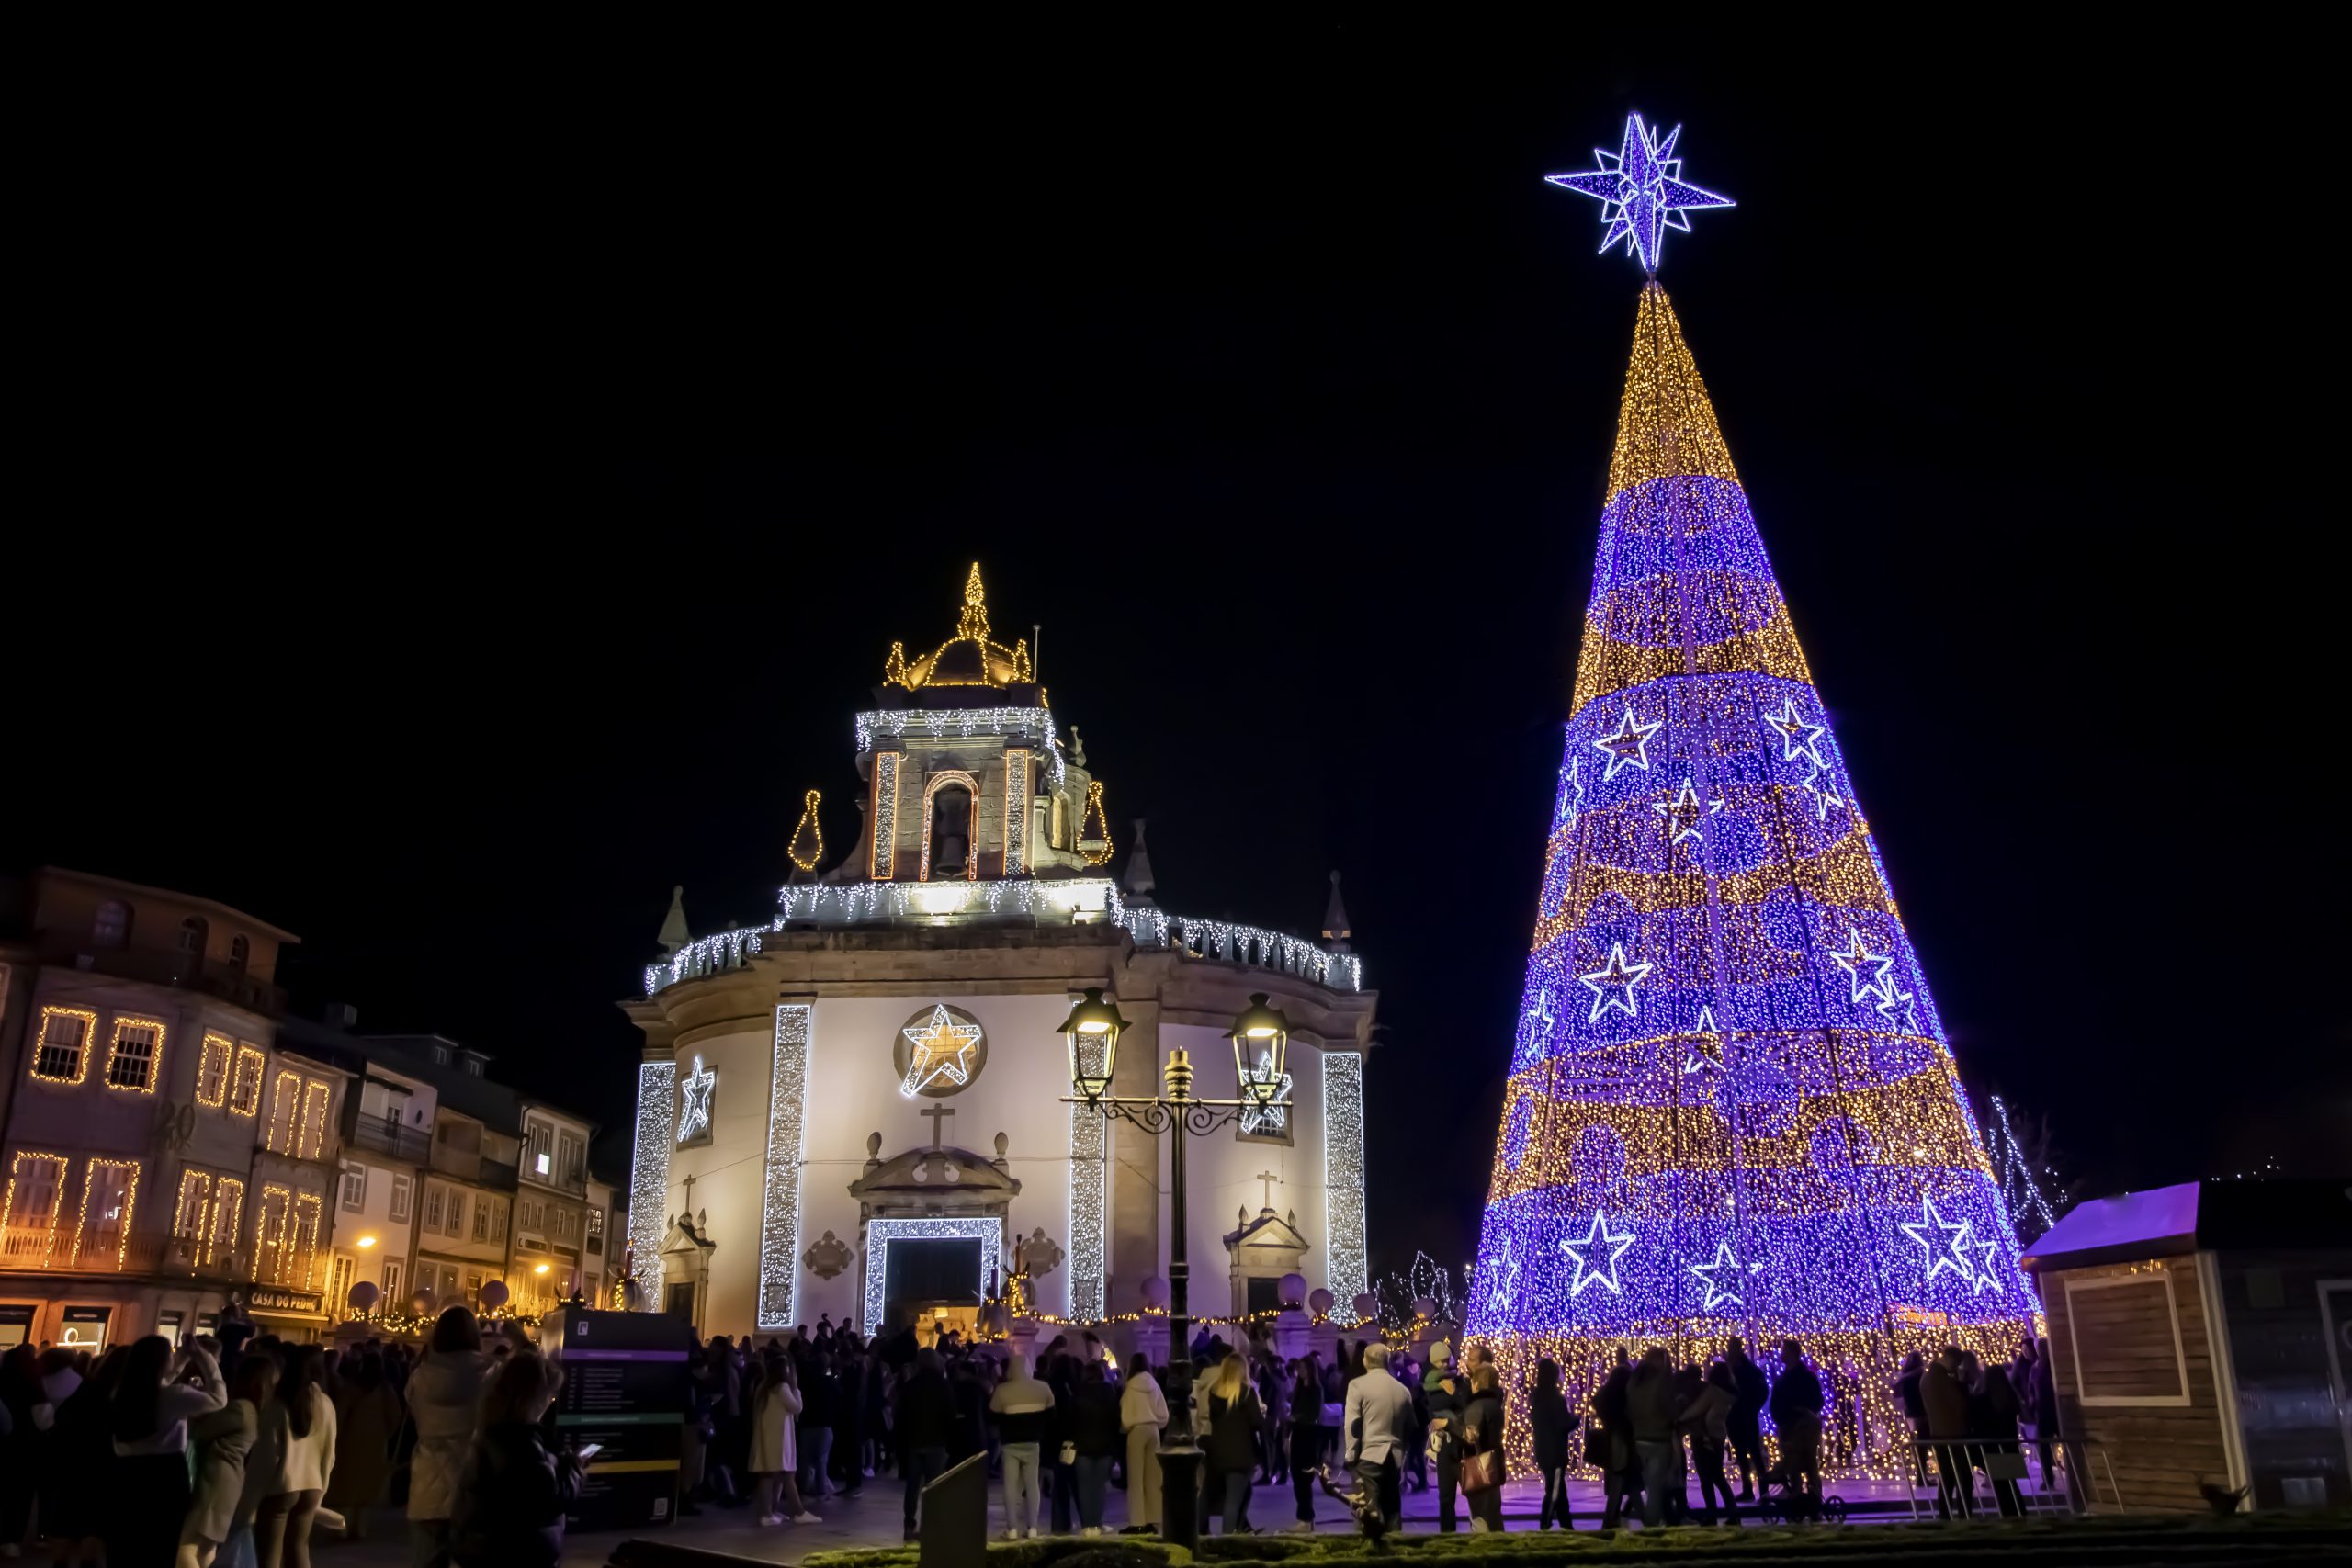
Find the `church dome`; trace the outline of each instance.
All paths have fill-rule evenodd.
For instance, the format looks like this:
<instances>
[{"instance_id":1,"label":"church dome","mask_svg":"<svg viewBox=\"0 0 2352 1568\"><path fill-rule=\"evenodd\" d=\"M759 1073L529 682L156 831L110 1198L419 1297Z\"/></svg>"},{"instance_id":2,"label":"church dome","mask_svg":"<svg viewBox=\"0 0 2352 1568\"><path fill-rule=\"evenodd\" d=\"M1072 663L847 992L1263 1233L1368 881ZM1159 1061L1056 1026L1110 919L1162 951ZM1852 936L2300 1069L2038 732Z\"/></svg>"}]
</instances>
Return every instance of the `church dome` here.
<instances>
[{"instance_id":1,"label":"church dome","mask_svg":"<svg viewBox=\"0 0 2352 1568\"><path fill-rule=\"evenodd\" d=\"M1008 648L990 640L978 562L973 563L966 584L964 606L956 635L929 653L910 661L904 658L903 644L894 644L885 671L886 683L918 690L933 687L972 686L1003 687L1034 680L1026 639Z\"/></svg>"}]
</instances>

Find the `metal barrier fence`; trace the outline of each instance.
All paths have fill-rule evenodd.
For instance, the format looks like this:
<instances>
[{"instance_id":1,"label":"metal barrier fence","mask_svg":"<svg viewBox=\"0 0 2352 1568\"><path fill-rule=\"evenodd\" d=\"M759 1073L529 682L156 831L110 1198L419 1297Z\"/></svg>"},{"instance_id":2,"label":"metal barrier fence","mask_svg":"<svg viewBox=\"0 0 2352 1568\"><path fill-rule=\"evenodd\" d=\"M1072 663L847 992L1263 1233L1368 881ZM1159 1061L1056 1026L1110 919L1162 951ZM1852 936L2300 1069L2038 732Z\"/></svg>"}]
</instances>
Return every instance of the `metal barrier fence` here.
<instances>
[{"instance_id":1,"label":"metal barrier fence","mask_svg":"<svg viewBox=\"0 0 2352 1568\"><path fill-rule=\"evenodd\" d=\"M2070 1440L2022 1438L2015 1439L1913 1439L1914 1463L1908 1492L1913 1518L1990 1518L2080 1514L2103 1495L2121 1506L2111 1468L2096 1444Z\"/></svg>"}]
</instances>

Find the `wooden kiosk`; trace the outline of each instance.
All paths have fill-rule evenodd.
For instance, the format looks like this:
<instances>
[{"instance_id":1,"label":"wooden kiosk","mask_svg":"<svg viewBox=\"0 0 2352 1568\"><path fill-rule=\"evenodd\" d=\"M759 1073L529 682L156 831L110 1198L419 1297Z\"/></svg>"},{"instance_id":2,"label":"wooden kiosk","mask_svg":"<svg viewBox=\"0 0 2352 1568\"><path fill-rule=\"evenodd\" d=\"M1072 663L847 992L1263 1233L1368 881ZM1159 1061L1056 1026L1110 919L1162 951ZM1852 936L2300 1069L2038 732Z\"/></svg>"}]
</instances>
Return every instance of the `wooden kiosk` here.
<instances>
[{"instance_id":1,"label":"wooden kiosk","mask_svg":"<svg viewBox=\"0 0 2352 1568\"><path fill-rule=\"evenodd\" d=\"M2075 1208L2024 1257L2046 1308L2063 1434L2098 1451L2085 1480L2093 1510L2206 1512L2244 1488L2245 1509L2345 1507L2352 1499L2352 1181L2206 1181L2087 1201Z\"/></svg>"}]
</instances>

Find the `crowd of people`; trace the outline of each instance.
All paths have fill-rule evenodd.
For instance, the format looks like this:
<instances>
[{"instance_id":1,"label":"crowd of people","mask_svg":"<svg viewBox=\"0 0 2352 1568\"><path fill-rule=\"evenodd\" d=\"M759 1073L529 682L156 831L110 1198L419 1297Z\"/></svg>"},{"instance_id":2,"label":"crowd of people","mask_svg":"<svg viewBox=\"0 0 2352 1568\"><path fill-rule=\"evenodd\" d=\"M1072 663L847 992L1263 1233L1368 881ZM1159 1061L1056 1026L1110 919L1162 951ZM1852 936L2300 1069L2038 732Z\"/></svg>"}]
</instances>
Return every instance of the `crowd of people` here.
<instances>
[{"instance_id":1,"label":"crowd of people","mask_svg":"<svg viewBox=\"0 0 2352 1568\"><path fill-rule=\"evenodd\" d=\"M404 1510L415 1567L555 1564L561 1553L565 1516L581 1483L579 1459L553 1443L547 1423L561 1372L509 1324L489 1344L469 1309L455 1305L440 1314L421 1350L374 1339L332 1348L279 1341L232 1307L214 1332L177 1347L155 1335L94 1355L86 1348L16 1346L0 1359L0 1558L45 1550L57 1568L310 1568L314 1541L363 1535L372 1511L396 1503Z\"/></svg>"}]
</instances>

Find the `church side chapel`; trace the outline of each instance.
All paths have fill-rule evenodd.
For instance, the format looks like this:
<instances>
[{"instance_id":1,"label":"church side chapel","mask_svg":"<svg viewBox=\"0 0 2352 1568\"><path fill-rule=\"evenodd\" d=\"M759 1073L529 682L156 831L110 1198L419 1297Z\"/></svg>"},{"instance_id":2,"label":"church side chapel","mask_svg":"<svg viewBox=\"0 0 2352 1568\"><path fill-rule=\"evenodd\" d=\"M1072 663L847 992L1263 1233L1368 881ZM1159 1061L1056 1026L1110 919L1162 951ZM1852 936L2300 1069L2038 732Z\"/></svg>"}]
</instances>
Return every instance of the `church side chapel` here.
<instances>
[{"instance_id":1,"label":"church side chapel","mask_svg":"<svg viewBox=\"0 0 2352 1568\"><path fill-rule=\"evenodd\" d=\"M1103 794L1076 728L1057 722L1029 639L997 640L975 563L953 637L917 658L892 643L872 706L853 722L863 827L854 844L825 844L812 789L799 800L775 908L760 924L694 939L677 893L639 998L622 1005L643 1032L628 1235L636 1305L686 1316L700 1335L775 1333L825 1319L868 1332L948 1325L971 1333L994 1293L1037 1319L1122 1324L1165 1305L1170 1231L1170 1142L1070 1102L1076 1037L1060 1033L1076 1003L1095 989L1123 1015L1109 1093L1153 1096L1172 1055L1189 1057L1197 1096L1234 1098L1241 1072L1287 1081L1276 1101L1186 1145L1191 1308L1204 1317L1274 1310L1286 1274L1329 1292L1343 1325L1366 1290L1363 1099L1377 995L1363 987L1334 872L1319 942L1161 910L1139 820L1118 877ZM1256 998L1287 1021L1287 1056L1234 1047L1235 1020Z\"/></svg>"}]
</instances>

